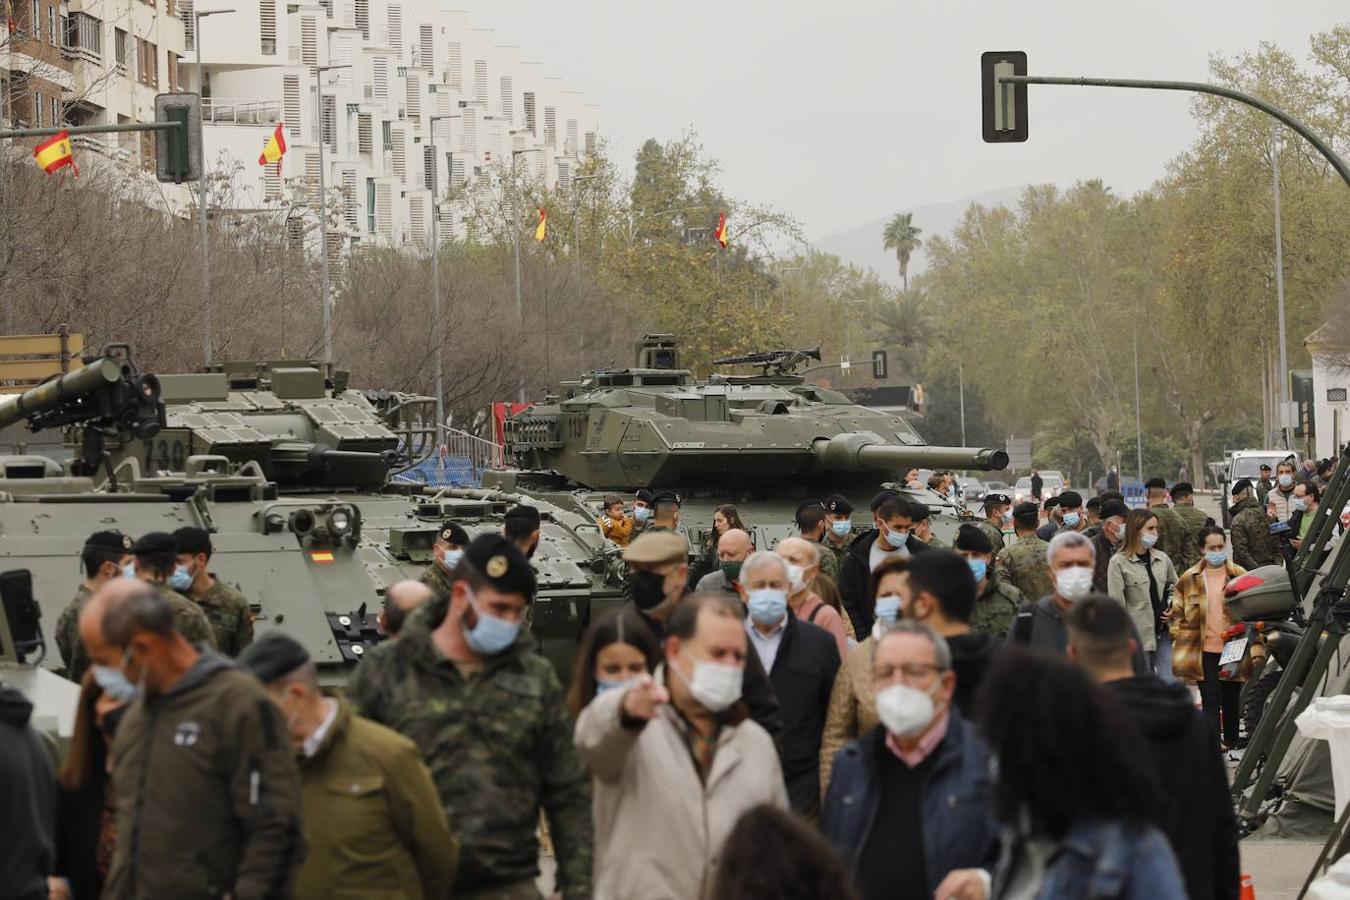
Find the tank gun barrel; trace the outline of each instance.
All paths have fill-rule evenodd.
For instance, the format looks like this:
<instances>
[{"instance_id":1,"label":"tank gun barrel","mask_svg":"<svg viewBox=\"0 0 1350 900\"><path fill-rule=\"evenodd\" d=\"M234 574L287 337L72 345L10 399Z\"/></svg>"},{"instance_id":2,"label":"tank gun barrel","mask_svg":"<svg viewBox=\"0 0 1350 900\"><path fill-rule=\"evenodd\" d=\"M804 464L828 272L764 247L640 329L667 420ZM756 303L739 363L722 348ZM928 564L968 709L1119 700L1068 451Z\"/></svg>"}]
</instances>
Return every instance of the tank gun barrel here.
<instances>
[{"instance_id":1,"label":"tank gun barrel","mask_svg":"<svg viewBox=\"0 0 1350 900\"><path fill-rule=\"evenodd\" d=\"M874 436L860 433L844 433L833 437L816 439L812 445L812 452L825 469L844 471L869 470L890 470L914 467L938 469L962 469L988 471L1002 470L1008 466L1007 452L999 449L928 446L910 446L884 443Z\"/></svg>"}]
</instances>

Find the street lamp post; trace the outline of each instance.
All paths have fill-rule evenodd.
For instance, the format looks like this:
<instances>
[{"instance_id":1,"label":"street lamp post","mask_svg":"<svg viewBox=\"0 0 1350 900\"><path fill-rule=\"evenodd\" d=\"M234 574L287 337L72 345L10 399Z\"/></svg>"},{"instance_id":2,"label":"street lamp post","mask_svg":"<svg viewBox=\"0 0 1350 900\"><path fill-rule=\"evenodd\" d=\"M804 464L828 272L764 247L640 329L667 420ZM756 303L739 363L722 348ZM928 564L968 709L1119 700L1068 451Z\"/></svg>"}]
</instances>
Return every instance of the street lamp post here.
<instances>
[{"instance_id":1,"label":"street lamp post","mask_svg":"<svg viewBox=\"0 0 1350 900\"><path fill-rule=\"evenodd\" d=\"M200 175L198 180L199 198L199 223L202 263L203 338L205 365L210 365L213 355L211 283L210 279L209 236L207 216L207 183L205 166L204 131L206 116L201 117L198 152L198 164ZM234 13L234 9L194 10L194 37L198 93L204 98L201 19L213 15Z\"/></svg>"},{"instance_id":2,"label":"street lamp post","mask_svg":"<svg viewBox=\"0 0 1350 900\"><path fill-rule=\"evenodd\" d=\"M1283 266L1282 259L1282 232L1279 157L1279 121L1272 121L1272 163L1274 219L1274 259L1277 302L1279 352L1278 414L1277 419L1284 449L1289 449L1289 435L1286 417L1288 374Z\"/></svg>"},{"instance_id":3,"label":"street lamp post","mask_svg":"<svg viewBox=\"0 0 1350 900\"><path fill-rule=\"evenodd\" d=\"M516 158L526 153L537 152L541 148L527 148L520 150L512 149L511 166L511 202L513 222L511 228L514 262L514 282L515 302L518 320L522 330L524 326L519 237L520 220L516 184ZM518 378L518 402L525 403L524 373L522 368Z\"/></svg>"},{"instance_id":4,"label":"street lamp post","mask_svg":"<svg viewBox=\"0 0 1350 900\"><path fill-rule=\"evenodd\" d=\"M578 291L581 287L581 276L582 272L581 249L579 238L579 224L580 210L579 191L581 182L596 180L601 175L593 174L589 175L573 176L574 220L574 231L575 265Z\"/></svg>"},{"instance_id":5,"label":"street lamp post","mask_svg":"<svg viewBox=\"0 0 1350 900\"><path fill-rule=\"evenodd\" d=\"M333 361L333 340L329 272L329 261L324 152L322 73L338 69L352 68L351 64L315 66L317 135L319 148L318 183L318 213L320 224L321 245L320 264L324 362L330 367Z\"/></svg>"},{"instance_id":6,"label":"street lamp post","mask_svg":"<svg viewBox=\"0 0 1350 900\"><path fill-rule=\"evenodd\" d=\"M443 341L441 307L439 293L439 203L438 174L439 162L437 156L435 126L438 121L461 118L460 114L450 115L434 115L429 117L429 134L432 165L431 173L432 215L432 276L431 285L433 308L433 332L435 344L434 359L434 374L436 398L436 412L439 442L439 429L445 425L444 412L443 362L442 347ZM451 153L449 177L453 188L453 153Z\"/></svg>"}]
</instances>

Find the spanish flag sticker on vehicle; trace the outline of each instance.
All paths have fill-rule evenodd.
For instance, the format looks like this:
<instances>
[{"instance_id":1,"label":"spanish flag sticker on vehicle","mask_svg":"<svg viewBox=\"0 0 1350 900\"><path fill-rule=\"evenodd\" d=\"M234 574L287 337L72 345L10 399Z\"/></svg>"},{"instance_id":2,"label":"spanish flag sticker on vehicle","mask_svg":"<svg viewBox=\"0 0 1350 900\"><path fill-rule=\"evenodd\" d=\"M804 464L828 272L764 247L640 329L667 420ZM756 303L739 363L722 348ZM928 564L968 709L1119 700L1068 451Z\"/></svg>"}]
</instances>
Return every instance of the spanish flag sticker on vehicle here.
<instances>
[{"instance_id":1,"label":"spanish flag sticker on vehicle","mask_svg":"<svg viewBox=\"0 0 1350 900\"><path fill-rule=\"evenodd\" d=\"M334 562L335 558L333 552L329 551L311 551L310 555L313 562L320 564L330 564Z\"/></svg>"}]
</instances>

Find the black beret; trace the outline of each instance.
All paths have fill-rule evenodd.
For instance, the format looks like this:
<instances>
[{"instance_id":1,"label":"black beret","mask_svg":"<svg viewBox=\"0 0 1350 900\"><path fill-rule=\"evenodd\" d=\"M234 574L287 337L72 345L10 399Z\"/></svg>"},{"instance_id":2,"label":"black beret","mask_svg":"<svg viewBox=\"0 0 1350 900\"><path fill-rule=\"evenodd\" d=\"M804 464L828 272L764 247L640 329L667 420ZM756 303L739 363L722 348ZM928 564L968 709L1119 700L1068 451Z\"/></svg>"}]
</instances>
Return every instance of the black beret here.
<instances>
[{"instance_id":1,"label":"black beret","mask_svg":"<svg viewBox=\"0 0 1350 900\"><path fill-rule=\"evenodd\" d=\"M1102 502L1100 498L1095 496L1086 500L1085 507L1086 509L1091 510L1100 509Z\"/></svg>"},{"instance_id":2,"label":"black beret","mask_svg":"<svg viewBox=\"0 0 1350 900\"><path fill-rule=\"evenodd\" d=\"M828 513L838 515L847 515L852 513L854 508L851 502L845 497L839 494L833 494L826 498L825 503L825 507Z\"/></svg>"},{"instance_id":3,"label":"black beret","mask_svg":"<svg viewBox=\"0 0 1350 900\"><path fill-rule=\"evenodd\" d=\"M1230 493L1233 496L1248 490L1252 489L1252 484L1250 480L1246 478L1241 479L1232 486Z\"/></svg>"},{"instance_id":4,"label":"black beret","mask_svg":"<svg viewBox=\"0 0 1350 900\"><path fill-rule=\"evenodd\" d=\"M1267 463L1261 463L1259 466L1259 470L1269 471L1273 468Z\"/></svg>"},{"instance_id":5,"label":"black beret","mask_svg":"<svg viewBox=\"0 0 1350 900\"><path fill-rule=\"evenodd\" d=\"M141 536L131 547L131 552L136 556L161 554L176 555L177 551L173 536L166 532L150 532Z\"/></svg>"},{"instance_id":6,"label":"black beret","mask_svg":"<svg viewBox=\"0 0 1350 900\"><path fill-rule=\"evenodd\" d=\"M295 638L276 630L272 630L265 633L247 647L238 657L238 662L265 685L293 672L310 661L310 657L306 650Z\"/></svg>"},{"instance_id":7,"label":"black beret","mask_svg":"<svg viewBox=\"0 0 1350 900\"><path fill-rule=\"evenodd\" d=\"M539 528L541 521L540 511L536 507L529 505L519 505L512 508L506 512L504 518L508 520L514 519L529 523L534 528Z\"/></svg>"},{"instance_id":8,"label":"black beret","mask_svg":"<svg viewBox=\"0 0 1350 900\"><path fill-rule=\"evenodd\" d=\"M961 525L958 529L953 542L953 547L957 550L980 553L993 553L993 544L987 534L980 528L975 525L968 523Z\"/></svg>"},{"instance_id":9,"label":"black beret","mask_svg":"<svg viewBox=\"0 0 1350 900\"><path fill-rule=\"evenodd\" d=\"M1015 518L1024 518L1037 517L1040 509L1035 502L1025 501L1016 505L1013 510L1013 514Z\"/></svg>"},{"instance_id":10,"label":"black beret","mask_svg":"<svg viewBox=\"0 0 1350 900\"><path fill-rule=\"evenodd\" d=\"M983 505L988 506L1002 505L1012 503L1012 498L1005 494L999 493L988 493L983 496Z\"/></svg>"},{"instance_id":11,"label":"black beret","mask_svg":"<svg viewBox=\"0 0 1350 900\"><path fill-rule=\"evenodd\" d=\"M1160 477L1154 477L1147 480L1143 486L1147 489L1166 489L1166 480Z\"/></svg>"},{"instance_id":12,"label":"black beret","mask_svg":"<svg viewBox=\"0 0 1350 900\"><path fill-rule=\"evenodd\" d=\"M922 522L930 517L931 512L928 506L920 502L910 501L910 518L912 522Z\"/></svg>"},{"instance_id":13,"label":"black beret","mask_svg":"<svg viewBox=\"0 0 1350 900\"><path fill-rule=\"evenodd\" d=\"M1058 505L1063 508L1080 508L1083 504L1082 496L1077 491L1067 490L1061 492L1058 496Z\"/></svg>"},{"instance_id":14,"label":"black beret","mask_svg":"<svg viewBox=\"0 0 1350 900\"><path fill-rule=\"evenodd\" d=\"M173 534L177 554L204 554L210 556L213 552L209 533L205 529L190 526L177 529Z\"/></svg>"},{"instance_id":15,"label":"black beret","mask_svg":"<svg viewBox=\"0 0 1350 900\"><path fill-rule=\"evenodd\" d=\"M899 496L899 492L889 489L884 489L876 494L869 503L869 510L873 512L877 511L882 504L891 497Z\"/></svg>"},{"instance_id":16,"label":"black beret","mask_svg":"<svg viewBox=\"0 0 1350 900\"><path fill-rule=\"evenodd\" d=\"M1060 505L1060 501L1058 497L1049 497L1044 500L1043 508L1047 510L1051 509Z\"/></svg>"},{"instance_id":17,"label":"black beret","mask_svg":"<svg viewBox=\"0 0 1350 900\"><path fill-rule=\"evenodd\" d=\"M437 535L437 540L459 547L467 546L470 539L465 529L456 522L447 520L442 525Z\"/></svg>"},{"instance_id":18,"label":"black beret","mask_svg":"<svg viewBox=\"0 0 1350 900\"><path fill-rule=\"evenodd\" d=\"M1126 517L1129 512L1129 508L1123 501L1112 499L1108 499L1101 504L1100 517L1104 519L1114 516Z\"/></svg>"},{"instance_id":19,"label":"black beret","mask_svg":"<svg viewBox=\"0 0 1350 900\"><path fill-rule=\"evenodd\" d=\"M132 540L129 536L115 530L106 530L93 533L86 541L84 550L98 550L121 554L129 551L132 546Z\"/></svg>"},{"instance_id":20,"label":"black beret","mask_svg":"<svg viewBox=\"0 0 1350 900\"><path fill-rule=\"evenodd\" d=\"M824 508L824 504L818 500L808 500L801 501L794 512L799 515L803 510L814 507Z\"/></svg>"},{"instance_id":21,"label":"black beret","mask_svg":"<svg viewBox=\"0 0 1350 900\"><path fill-rule=\"evenodd\" d=\"M531 599L537 586L534 571L529 562L512 541L500 534L487 533L477 536L465 550L464 560L486 579L495 591L502 593L519 593Z\"/></svg>"},{"instance_id":22,"label":"black beret","mask_svg":"<svg viewBox=\"0 0 1350 900\"><path fill-rule=\"evenodd\" d=\"M1194 494L1193 484L1186 482L1178 482L1171 487L1171 493L1174 497L1180 495Z\"/></svg>"},{"instance_id":23,"label":"black beret","mask_svg":"<svg viewBox=\"0 0 1350 900\"><path fill-rule=\"evenodd\" d=\"M668 490L661 490L656 492L653 497L653 503L673 503L678 506L682 504L680 498L674 491Z\"/></svg>"},{"instance_id":24,"label":"black beret","mask_svg":"<svg viewBox=\"0 0 1350 900\"><path fill-rule=\"evenodd\" d=\"M646 503L650 505L653 501L653 495L651 491L646 489L638 489L635 493L635 498L637 501Z\"/></svg>"}]
</instances>

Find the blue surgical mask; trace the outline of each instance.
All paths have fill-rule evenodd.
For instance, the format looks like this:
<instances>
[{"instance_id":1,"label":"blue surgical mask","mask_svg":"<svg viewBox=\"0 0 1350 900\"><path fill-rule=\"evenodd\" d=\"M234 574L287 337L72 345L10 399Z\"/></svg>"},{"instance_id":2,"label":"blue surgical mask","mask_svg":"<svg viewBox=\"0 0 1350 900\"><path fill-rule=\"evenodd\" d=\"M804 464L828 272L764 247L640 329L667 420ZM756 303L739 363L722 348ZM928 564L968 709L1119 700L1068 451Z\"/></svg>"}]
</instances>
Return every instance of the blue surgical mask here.
<instances>
[{"instance_id":1,"label":"blue surgical mask","mask_svg":"<svg viewBox=\"0 0 1350 900\"><path fill-rule=\"evenodd\" d=\"M122 703L129 703L139 698L140 694L140 688L126 676L122 668L98 665L91 665L91 672L96 682L102 690L112 698ZM123 652L122 667L124 667L130 654L130 648Z\"/></svg>"},{"instance_id":2,"label":"blue surgical mask","mask_svg":"<svg viewBox=\"0 0 1350 900\"><path fill-rule=\"evenodd\" d=\"M1142 544L1145 549L1151 549L1156 543L1159 537L1155 534L1144 533L1139 536Z\"/></svg>"},{"instance_id":3,"label":"blue surgical mask","mask_svg":"<svg viewBox=\"0 0 1350 900\"><path fill-rule=\"evenodd\" d=\"M905 548L909 535L909 531L905 530L894 530L887 528L883 528L881 532L887 544L894 549L898 549Z\"/></svg>"},{"instance_id":4,"label":"blue surgical mask","mask_svg":"<svg viewBox=\"0 0 1350 900\"><path fill-rule=\"evenodd\" d=\"M1216 551L1208 551L1204 554L1206 562L1211 566L1218 568L1223 566L1226 562L1227 556L1226 551L1222 550Z\"/></svg>"},{"instance_id":5,"label":"blue surgical mask","mask_svg":"<svg viewBox=\"0 0 1350 900\"><path fill-rule=\"evenodd\" d=\"M634 517L637 522L645 522L650 519L652 512L650 508L644 507L635 507L633 514Z\"/></svg>"},{"instance_id":6,"label":"blue surgical mask","mask_svg":"<svg viewBox=\"0 0 1350 900\"><path fill-rule=\"evenodd\" d=\"M192 585L194 578L192 574L185 565L177 565L169 580L169 586L175 590L181 592L186 590Z\"/></svg>"},{"instance_id":7,"label":"blue surgical mask","mask_svg":"<svg viewBox=\"0 0 1350 900\"><path fill-rule=\"evenodd\" d=\"M1068 513L1063 516L1063 524L1071 528L1076 527L1080 520L1080 514L1076 512Z\"/></svg>"},{"instance_id":8,"label":"blue surgical mask","mask_svg":"<svg viewBox=\"0 0 1350 900\"><path fill-rule=\"evenodd\" d=\"M457 549L444 551L440 563L441 567L448 572L452 571L457 567L463 556L464 551Z\"/></svg>"},{"instance_id":9,"label":"blue surgical mask","mask_svg":"<svg viewBox=\"0 0 1350 900\"><path fill-rule=\"evenodd\" d=\"M771 625L782 621L787 609L787 591L770 588L747 591L749 614L754 622L761 625Z\"/></svg>"},{"instance_id":10,"label":"blue surgical mask","mask_svg":"<svg viewBox=\"0 0 1350 900\"><path fill-rule=\"evenodd\" d=\"M875 618L892 625L899 617L901 608L901 600L898 595L888 594L877 598L875 605Z\"/></svg>"},{"instance_id":11,"label":"blue surgical mask","mask_svg":"<svg viewBox=\"0 0 1350 900\"><path fill-rule=\"evenodd\" d=\"M1009 523L1012 521L1013 515L1011 508L1005 510L1001 518L1004 523Z\"/></svg>"},{"instance_id":12,"label":"blue surgical mask","mask_svg":"<svg viewBox=\"0 0 1350 900\"><path fill-rule=\"evenodd\" d=\"M122 567L122 573L123 577L132 578L136 578L136 573L134 563L128 563Z\"/></svg>"},{"instance_id":13,"label":"blue surgical mask","mask_svg":"<svg viewBox=\"0 0 1350 900\"><path fill-rule=\"evenodd\" d=\"M629 679L617 680L597 679L596 684L596 690L598 696L612 690L625 688L634 683L637 679L631 678Z\"/></svg>"},{"instance_id":14,"label":"blue surgical mask","mask_svg":"<svg viewBox=\"0 0 1350 900\"><path fill-rule=\"evenodd\" d=\"M968 559L967 562L977 583L985 578L987 571L987 563L985 560L973 559Z\"/></svg>"},{"instance_id":15,"label":"blue surgical mask","mask_svg":"<svg viewBox=\"0 0 1350 900\"><path fill-rule=\"evenodd\" d=\"M844 520L835 520L831 522L831 530L836 536L843 537L848 535L851 530L851 520L846 519Z\"/></svg>"},{"instance_id":16,"label":"blue surgical mask","mask_svg":"<svg viewBox=\"0 0 1350 900\"><path fill-rule=\"evenodd\" d=\"M519 623L512 623L479 610L471 594L470 603L477 613L477 624L470 629L465 629L465 640L473 651L481 655L492 656L502 652L515 643L519 634L520 627Z\"/></svg>"},{"instance_id":17,"label":"blue surgical mask","mask_svg":"<svg viewBox=\"0 0 1350 900\"><path fill-rule=\"evenodd\" d=\"M1294 511L1307 511L1307 501L1302 498L1295 498L1290 502L1291 510Z\"/></svg>"}]
</instances>

